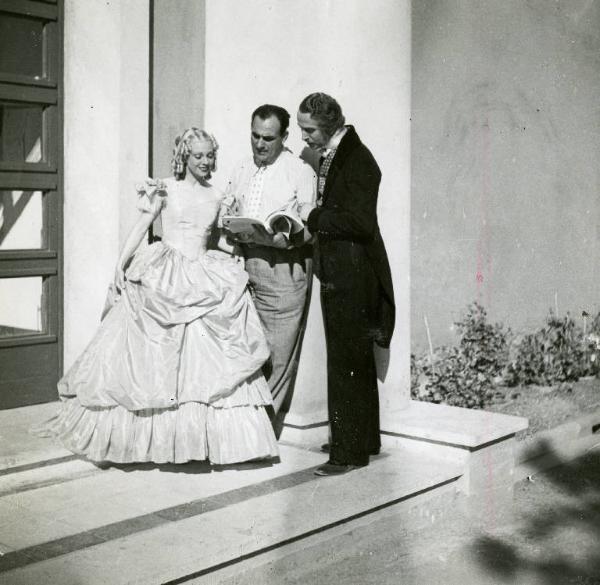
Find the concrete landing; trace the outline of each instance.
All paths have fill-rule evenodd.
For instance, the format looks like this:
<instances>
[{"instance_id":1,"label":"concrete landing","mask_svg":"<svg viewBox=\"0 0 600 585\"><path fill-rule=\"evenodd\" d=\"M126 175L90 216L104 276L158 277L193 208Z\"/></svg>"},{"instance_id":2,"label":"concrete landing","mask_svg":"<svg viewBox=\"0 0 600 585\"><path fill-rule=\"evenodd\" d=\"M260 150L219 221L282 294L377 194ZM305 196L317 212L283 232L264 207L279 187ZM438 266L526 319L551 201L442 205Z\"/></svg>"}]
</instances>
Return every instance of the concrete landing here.
<instances>
[{"instance_id":1,"label":"concrete landing","mask_svg":"<svg viewBox=\"0 0 600 585\"><path fill-rule=\"evenodd\" d=\"M50 439L32 438L28 451L27 431L14 423L18 420L30 426L36 418L35 408L39 408L40 418L48 414L48 406L0 412L0 429L10 413L12 429L26 444L6 446L10 438L3 432L1 455L5 464L0 476L0 584L60 583L66 585L182 583L218 575L219 571L268 554L275 555L278 549L358 521L367 522L370 516L384 514L386 509L451 493L462 470L456 463L420 456L403 448L387 449L368 466L341 477L316 477L312 470L327 458L315 448L311 450L282 445L280 463L213 467L199 462L182 465L127 465L101 469L79 458L67 458ZM45 452L51 459L39 458ZM9 456L15 465L7 464Z\"/></svg>"},{"instance_id":2,"label":"concrete landing","mask_svg":"<svg viewBox=\"0 0 600 585\"><path fill-rule=\"evenodd\" d=\"M38 437L31 432L32 428L39 426L53 417L58 411L58 402L50 403L0 411L0 474L5 468L20 467L60 458L73 458L73 454L54 441Z\"/></svg>"},{"instance_id":3,"label":"concrete landing","mask_svg":"<svg viewBox=\"0 0 600 585\"><path fill-rule=\"evenodd\" d=\"M528 422L526 418L475 409L471 409L411 400L404 409L382 413L381 422L382 434L390 436L406 437L410 439L469 450L477 450L512 436L528 427Z\"/></svg>"}]
</instances>

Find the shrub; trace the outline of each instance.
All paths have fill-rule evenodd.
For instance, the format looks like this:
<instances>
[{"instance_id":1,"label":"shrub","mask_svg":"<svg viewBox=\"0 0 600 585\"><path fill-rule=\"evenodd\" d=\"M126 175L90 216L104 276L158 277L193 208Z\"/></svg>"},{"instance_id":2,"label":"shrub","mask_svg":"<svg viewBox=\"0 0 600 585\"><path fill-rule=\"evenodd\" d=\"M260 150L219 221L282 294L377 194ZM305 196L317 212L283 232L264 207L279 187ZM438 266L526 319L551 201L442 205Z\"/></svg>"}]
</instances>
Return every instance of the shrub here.
<instances>
[{"instance_id":1,"label":"shrub","mask_svg":"<svg viewBox=\"0 0 600 585\"><path fill-rule=\"evenodd\" d=\"M467 308L466 314L462 320L455 323L460 335L460 347L470 366L478 371L487 373L493 377L498 376L502 371L508 359L508 348L507 337L508 333L501 324L491 324L487 322L487 314L484 308L479 303L475 302Z\"/></svg>"},{"instance_id":2,"label":"shrub","mask_svg":"<svg viewBox=\"0 0 600 585\"><path fill-rule=\"evenodd\" d=\"M600 313L599 311L591 321L590 326L582 336L583 354L582 375L600 377ZM589 316L585 311L582 315L585 319Z\"/></svg>"},{"instance_id":3,"label":"shrub","mask_svg":"<svg viewBox=\"0 0 600 585\"><path fill-rule=\"evenodd\" d=\"M501 324L488 324L486 310L478 303L474 303L468 307L463 319L455 323L460 336L458 347L443 346L435 349L431 355L418 358L411 357L411 395L414 399L472 408L482 408L493 400L496 393L495 388L500 374L505 366L508 354L507 334Z\"/></svg>"},{"instance_id":4,"label":"shrub","mask_svg":"<svg viewBox=\"0 0 600 585\"><path fill-rule=\"evenodd\" d=\"M600 376L600 312L590 320L584 331L569 315L558 317L550 310L544 326L533 332L514 337L510 345L507 341L511 331L498 324L489 324L485 310L479 303L473 303L467 309L462 319L455 323L459 338L458 346L444 346L436 348L429 354L420 356L411 355L411 395L413 399L473 408L483 408L494 400L499 385L512 386L534 384L547 386L558 385L569 388L569 384L583 376ZM585 321L590 316L583 313Z\"/></svg>"},{"instance_id":5,"label":"shrub","mask_svg":"<svg viewBox=\"0 0 600 585\"><path fill-rule=\"evenodd\" d=\"M585 375L597 375L598 369L595 344L592 339L579 328L569 314L563 317L558 317L551 310L544 326L532 333L516 338L512 344L509 363L504 374L505 381L509 386L533 384L549 386L574 381ZM598 327L600 324L596 318L591 327Z\"/></svg>"}]
</instances>

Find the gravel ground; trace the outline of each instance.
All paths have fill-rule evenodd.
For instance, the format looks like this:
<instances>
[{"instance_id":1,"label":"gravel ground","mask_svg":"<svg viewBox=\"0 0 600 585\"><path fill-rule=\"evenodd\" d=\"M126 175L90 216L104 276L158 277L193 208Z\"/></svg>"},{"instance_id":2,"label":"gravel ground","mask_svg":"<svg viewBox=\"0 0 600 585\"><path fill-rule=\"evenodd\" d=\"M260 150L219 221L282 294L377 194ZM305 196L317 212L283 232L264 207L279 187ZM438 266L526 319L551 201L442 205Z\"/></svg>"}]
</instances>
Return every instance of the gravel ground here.
<instances>
[{"instance_id":1,"label":"gravel ground","mask_svg":"<svg viewBox=\"0 0 600 585\"><path fill-rule=\"evenodd\" d=\"M587 414L594 408L600 408L600 381L596 378L585 378L575 382L555 387L528 386L502 389L504 399L486 408L491 411L520 416L529 418L530 426L521 436L530 436L541 430L552 428L573 418Z\"/></svg>"}]
</instances>

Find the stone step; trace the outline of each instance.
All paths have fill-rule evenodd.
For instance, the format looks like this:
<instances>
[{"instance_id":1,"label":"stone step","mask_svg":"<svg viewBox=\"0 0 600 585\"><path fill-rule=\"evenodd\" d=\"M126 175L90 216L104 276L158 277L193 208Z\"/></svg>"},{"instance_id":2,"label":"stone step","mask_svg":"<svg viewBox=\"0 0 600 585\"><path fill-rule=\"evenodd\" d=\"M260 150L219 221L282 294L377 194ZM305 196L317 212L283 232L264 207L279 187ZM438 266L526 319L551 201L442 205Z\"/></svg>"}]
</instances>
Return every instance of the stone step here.
<instances>
[{"instance_id":1,"label":"stone step","mask_svg":"<svg viewBox=\"0 0 600 585\"><path fill-rule=\"evenodd\" d=\"M76 458L57 462L57 460L42 461L24 466L7 468L6 473L0 473L0 503L2 497L9 496L28 491L37 490L41 488L64 483L88 476L102 474L102 469L82 459Z\"/></svg>"},{"instance_id":2,"label":"stone step","mask_svg":"<svg viewBox=\"0 0 600 585\"><path fill-rule=\"evenodd\" d=\"M155 497L163 507L149 514L130 519L129 524L106 525L102 521L123 497L128 507L132 500L120 488L122 479L116 471L112 478L118 483L111 488L111 482L97 486L100 477L74 479L68 483L70 495L77 500L80 487L88 498L88 507L96 509L97 528L35 546L23 547L5 555L7 562L0 561L0 582L4 584L59 583L63 585L141 583L181 583L206 577L226 567L245 562L260 555L356 521L417 498L433 497L438 492L451 489L463 470L459 465L443 460L428 459L404 449L387 450L373 460L369 466L339 477L318 477L313 474L314 466L323 460L323 455L291 448L282 448L282 463L296 454L298 471L289 472L294 466L288 463L287 474L274 476L277 465L270 469L227 470L228 476L212 473L179 477L175 472L167 480L142 469L134 482L140 502L152 510ZM192 501L188 493L188 504L165 509L169 491L180 490L189 483L213 485L195 493L204 497ZM25 510L33 495L52 488L46 487L17 494ZM162 491L153 486L153 480L160 480ZM81 507L76 507L73 516L81 514ZM245 485L235 490L236 481ZM305 466L310 458L312 466Z\"/></svg>"},{"instance_id":3,"label":"stone step","mask_svg":"<svg viewBox=\"0 0 600 585\"><path fill-rule=\"evenodd\" d=\"M231 502L280 489L302 480L295 475L324 461L324 456L311 451L281 446L281 462L260 462L218 467L213 467L203 462L193 462L183 465L132 464L101 469L89 462L80 459L55 465L30 468L0 477L0 539L5 551L25 550L37 557L44 555L50 541L55 549L59 542L62 550L75 548L82 535L97 542L105 540L107 531L111 533L135 530L131 525L140 527L161 523L158 514L169 516L186 514L188 509L203 506L219 497L219 505L227 505ZM0 570L9 561L6 557L0 558ZM103 528L102 536L96 533Z\"/></svg>"},{"instance_id":4,"label":"stone step","mask_svg":"<svg viewBox=\"0 0 600 585\"><path fill-rule=\"evenodd\" d=\"M18 471L41 463L48 465L58 462L74 459L75 457L55 440L38 436L33 432L35 428L41 426L55 415L58 409L58 401L44 404L5 410L0 410L0 476L8 472Z\"/></svg>"}]
</instances>

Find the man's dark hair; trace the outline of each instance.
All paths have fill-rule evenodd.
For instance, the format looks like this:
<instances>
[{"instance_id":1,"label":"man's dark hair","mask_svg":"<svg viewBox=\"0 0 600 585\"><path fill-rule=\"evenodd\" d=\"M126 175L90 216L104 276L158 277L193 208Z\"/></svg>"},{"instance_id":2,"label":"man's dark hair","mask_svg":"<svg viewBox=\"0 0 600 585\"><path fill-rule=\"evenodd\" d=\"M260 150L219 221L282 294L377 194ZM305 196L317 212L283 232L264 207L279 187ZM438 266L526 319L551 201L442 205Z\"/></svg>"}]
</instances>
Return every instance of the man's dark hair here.
<instances>
[{"instance_id":1,"label":"man's dark hair","mask_svg":"<svg viewBox=\"0 0 600 585\"><path fill-rule=\"evenodd\" d=\"M289 126L290 114L282 107L270 104L265 104L258 107L252 114L251 123L254 121L255 117L259 117L261 120L265 120L274 115L278 120L280 124L280 136L283 136L286 132Z\"/></svg>"},{"instance_id":2,"label":"man's dark hair","mask_svg":"<svg viewBox=\"0 0 600 585\"><path fill-rule=\"evenodd\" d=\"M331 136L340 128L344 126L345 120L342 110L338 102L332 97L324 93L313 93L305 97L298 108L301 113L308 113L318 123L320 128L327 134Z\"/></svg>"}]
</instances>

